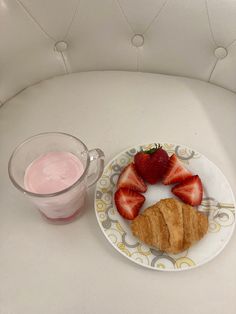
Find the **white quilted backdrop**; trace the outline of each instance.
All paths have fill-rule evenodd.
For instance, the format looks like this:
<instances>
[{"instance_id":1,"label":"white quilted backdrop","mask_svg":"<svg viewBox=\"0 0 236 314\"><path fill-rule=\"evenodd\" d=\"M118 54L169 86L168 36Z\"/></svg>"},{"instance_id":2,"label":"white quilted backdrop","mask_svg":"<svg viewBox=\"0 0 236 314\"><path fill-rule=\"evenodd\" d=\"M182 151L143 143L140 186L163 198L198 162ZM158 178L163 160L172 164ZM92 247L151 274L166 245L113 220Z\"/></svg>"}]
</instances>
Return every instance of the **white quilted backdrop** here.
<instances>
[{"instance_id":1,"label":"white quilted backdrop","mask_svg":"<svg viewBox=\"0 0 236 314\"><path fill-rule=\"evenodd\" d=\"M0 0L0 102L2 103L15 94L26 87L53 76L78 71L103 70L126 70L163 73L191 77L211 82L236 92L236 1L232 0L66 0Z\"/></svg>"}]
</instances>

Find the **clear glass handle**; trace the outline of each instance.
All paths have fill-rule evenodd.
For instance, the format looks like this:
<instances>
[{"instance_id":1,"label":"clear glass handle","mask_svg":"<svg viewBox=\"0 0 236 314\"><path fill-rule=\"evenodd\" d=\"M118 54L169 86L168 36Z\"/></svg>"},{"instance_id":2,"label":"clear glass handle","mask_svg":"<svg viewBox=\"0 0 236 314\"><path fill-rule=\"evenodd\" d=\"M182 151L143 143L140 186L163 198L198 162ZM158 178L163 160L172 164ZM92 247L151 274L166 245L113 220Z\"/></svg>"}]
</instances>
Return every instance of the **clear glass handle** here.
<instances>
[{"instance_id":1,"label":"clear glass handle","mask_svg":"<svg viewBox=\"0 0 236 314\"><path fill-rule=\"evenodd\" d=\"M101 150L97 148L89 151L90 164L89 169L89 174L87 178L87 186L89 187L91 186L98 181L102 174L104 169L104 160L105 156L102 150Z\"/></svg>"}]
</instances>

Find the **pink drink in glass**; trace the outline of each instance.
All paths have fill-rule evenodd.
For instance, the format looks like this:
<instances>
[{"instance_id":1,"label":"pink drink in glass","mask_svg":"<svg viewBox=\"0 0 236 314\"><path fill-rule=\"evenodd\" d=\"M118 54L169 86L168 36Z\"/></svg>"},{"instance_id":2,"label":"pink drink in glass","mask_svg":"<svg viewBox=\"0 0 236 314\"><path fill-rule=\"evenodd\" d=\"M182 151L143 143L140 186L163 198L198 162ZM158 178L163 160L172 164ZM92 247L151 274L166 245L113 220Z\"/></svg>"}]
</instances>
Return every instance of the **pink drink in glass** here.
<instances>
[{"instance_id":1,"label":"pink drink in glass","mask_svg":"<svg viewBox=\"0 0 236 314\"><path fill-rule=\"evenodd\" d=\"M89 151L84 143L77 138L68 134L57 132L49 132L36 135L26 140L15 148L10 158L8 166L9 177L16 188L24 194L36 207L40 212L49 222L58 224L72 222L84 206L87 189L95 183L100 177L104 168L104 154L98 147Z\"/></svg>"},{"instance_id":2,"label":"pink drink in glass","mask_svg":"<svg viewBox=\"0 0 236 314\"><path fill-rule=\"evenodd\" d=\"M24 185L27 191L39 194L52 194L63 190L73 185L82 175L84 171L84 167L82 163L74 154L67 152L49 152L34 160L26 169L24 179ZM41 207L42 199L39 203L39 208L42 213L47 219L70 220L79 212L84 203L83 192L83 188L80 192L76 190L76 194L63 194L58 201L53 203L47 201L48 205L44 202Z\"/></svg>"}]
</instances>

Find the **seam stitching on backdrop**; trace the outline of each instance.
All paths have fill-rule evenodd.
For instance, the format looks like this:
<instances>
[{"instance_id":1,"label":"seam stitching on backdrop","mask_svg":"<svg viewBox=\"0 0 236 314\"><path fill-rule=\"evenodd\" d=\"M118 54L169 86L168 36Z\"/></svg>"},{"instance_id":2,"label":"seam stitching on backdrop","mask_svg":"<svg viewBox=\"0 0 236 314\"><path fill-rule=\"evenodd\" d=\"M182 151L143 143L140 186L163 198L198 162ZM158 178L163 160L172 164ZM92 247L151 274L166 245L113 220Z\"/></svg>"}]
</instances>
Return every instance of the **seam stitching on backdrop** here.
<instances>
[{"instance_id":1,"label":"seam stitching on backdrop","mask_svg":"<svg viewBox=\"0 0 236 314\"><path fill-rule=\"evenodd\" d=\"M50 39L55 42L56 40L46 31L36 19L30 12L24 4L19 0L15 0L23 10L31 19L40 29L44 34L45 35Z\"/></svg>"},{"instance_id":2,"label":"seam stitching on backdrop","mask_svg":"<svg viewBox=\"0 0 236 314\"><path fill-rule=\"evenodd\" d=\"M124 10L122 6L121 5L119 0L116 0L117 3L123 16L130 28L134 35L135 33L135 32L131 24L128 19L127 15L126 15Z\"/></svg>"},{"instance_id":3,"label":"seam stitching on backdrop","mask_svg":"<svg viewBox=\"0 0 236 314\"><path fill-rule=\"evenodd\" d=\"M226 48L227 49L228 49L233 45L235 44L236 40L235 38Z\"/></svg>"},{"instance_id":4,"label":"seam stitching on backdrop","mask_svg":"<svg viewBox=\"0 0 236 314\"><path fill-rule=\"evenodd\" d=\"M138 47L137 48L137 70L139 73L140 69L140 51Z\"/></svg>"},{"instance_id":5,"label":"seam stitching on backdrop","mask_svg":"<svg viewBox=\"0 0 236 314\"><path fill-rule=\"evenodd\" d=\"M153 18L146 28L142 33L143 36L148 30L149 30L152 25L157 19L160 15L164 8L167 4L168 0L166 0L161 7L157 13ZM117 3L121 11L123 16L133 33L135 34L135 32L131 24L128 19L127 15L126 15L124 10L119 0L116 0Z\"/></svg>"},{"instance_id":6,"label":"seam stitching on backdrop","mask_svg":"<svg viewBox=\"0 0 236 314\"><path fill-rule=\"evenodd\" d=\"M148 32L151 27L154 23L155 22L157 21L161 14L163 10L166 6L168 2L168 0L166 0L161 7L150 23L146 28L143 33L143 35Z\"/></svg>"},{"instance_id":7,"label":"seam stitching on backdrop","mask_svg":"<svg viewBox=\"0 0 236 314\"><path fill-rule=\"evenodd\" d=\"M62 60L64 65L65 73L68 74L69 73L68 68L66 62L65 56L64 56L63 52L60 52Z\"/></svg>"},{"instance_id":8,"label":"seam stitching on backdrop","mask_svg":"<svg viewBox=\"0 0 236 314\"><path fill-rule=\"evenodd\" d=\"M212 69L209 77L208 82L210 82L214 71L219 60L220 59L217 59Z\"/></svg>"},{"instance_id":9,"label":"seam stitching on backdrop","mask_svg":"<svg viewBox=\"0 0 236 314\"><path fill-rule=\"evenodd\" d=\"M205 0L206 14L207 12L208 23L211 35L213 41L217 48L218 45L215 39L212 27L211 22L209 11L208 4L208 0Z\"/></svg>"},{"instance_id":10,"label":"seam stitching on backdrop","mask_svg":"<svg viewBox=\"0 0 236 314\"><path fill-rule=\"evenodd\" d=\"M76 7L74 13L70 22L67 29L65 34L63 38L64 41L67 37L71 29L71 28L76 16L77 16L79 9L79 5L80 7L81 0L78 0L76 4Z\"/></svg>"}]
</instances>

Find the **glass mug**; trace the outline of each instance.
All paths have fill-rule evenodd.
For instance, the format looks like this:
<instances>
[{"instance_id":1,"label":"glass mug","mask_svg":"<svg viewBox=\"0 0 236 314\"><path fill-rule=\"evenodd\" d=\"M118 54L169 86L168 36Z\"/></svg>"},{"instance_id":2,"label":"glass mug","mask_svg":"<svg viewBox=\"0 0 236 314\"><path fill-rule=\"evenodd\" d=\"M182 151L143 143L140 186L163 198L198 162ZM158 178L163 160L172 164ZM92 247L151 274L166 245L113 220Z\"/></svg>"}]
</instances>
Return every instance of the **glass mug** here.
<instances>
[{"instance_id":1,"label":"glass mug","mask_svg":"<svg viewBox=\"0 0 236 314\"><path fill-rule=\"evenodd\" d=\"M85 144L77 138L69 134L57 132L50 132L48 133L43 133L30 137L18 146L16 148L11 155L8 166L9 177L17 189L24 193L39 210L43 217L49 222L58 224L63 223L67 223L73 221L81 211L83 209L87 192L87 188L93 185L100 177L104 168L104 154L99 148L88 150ZM82 175L71 185L57 192L40 194L30 191L25 185L25 177L26 169L36 160L43 156L43 155L54 152L63 152L61 153L67 152L72 154L77 157L82 164L83 168Z\"/></svg>"}]
</instances>

